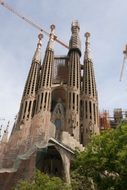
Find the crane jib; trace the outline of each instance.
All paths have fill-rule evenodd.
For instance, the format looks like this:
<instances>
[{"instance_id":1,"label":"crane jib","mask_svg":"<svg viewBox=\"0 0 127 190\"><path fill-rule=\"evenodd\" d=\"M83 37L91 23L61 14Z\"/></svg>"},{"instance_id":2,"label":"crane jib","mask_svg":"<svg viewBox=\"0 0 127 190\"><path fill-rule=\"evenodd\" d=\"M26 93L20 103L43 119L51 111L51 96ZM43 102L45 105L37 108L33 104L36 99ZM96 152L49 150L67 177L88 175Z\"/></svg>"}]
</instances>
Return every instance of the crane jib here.
<instances>
[{"instance_id":1,"label":"crane jib","mask_svg":"<svg viewBox=\"0 0 127 190\"><path fill-rule=\"evenodd\" d=\"M51 35L40 26L29 19L23 16L11 7L9 6L11 5L9 5L3 1L1 0L0 1L0 3L1 5L12 13L16 15L18 17L25 21L32 26L37 29L44 33L44 34L48 36ZM54 36L54 40L66 48L70 49L69 48L68 45L67 45L63 42L62 41L57 39L57 36Z\"/></svg>"}]
</instances>

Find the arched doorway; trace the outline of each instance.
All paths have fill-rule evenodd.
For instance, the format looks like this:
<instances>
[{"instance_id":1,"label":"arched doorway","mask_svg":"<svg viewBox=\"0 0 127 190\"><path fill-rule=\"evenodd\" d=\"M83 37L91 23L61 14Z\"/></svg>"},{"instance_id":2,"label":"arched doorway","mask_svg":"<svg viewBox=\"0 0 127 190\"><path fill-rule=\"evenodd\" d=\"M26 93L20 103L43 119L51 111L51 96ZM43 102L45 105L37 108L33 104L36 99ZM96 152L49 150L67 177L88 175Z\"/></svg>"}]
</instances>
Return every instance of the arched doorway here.
<instances>
[{"instance_id":1,"label":"arched doorway","mask_svg":"<svg viewBox=\"0 0 127 190\"><path fill-rule=\"evenodd\" d=\"M62 159L60 154L57 149L56 149L54 145L53 146L49 146L44 149L41 149L43 150L37 152L36 161L36 168L43 172L48 174L52 176L58 176L62 178L63 178L64 174L64 171Z\"/></svg>"}]
</instances>

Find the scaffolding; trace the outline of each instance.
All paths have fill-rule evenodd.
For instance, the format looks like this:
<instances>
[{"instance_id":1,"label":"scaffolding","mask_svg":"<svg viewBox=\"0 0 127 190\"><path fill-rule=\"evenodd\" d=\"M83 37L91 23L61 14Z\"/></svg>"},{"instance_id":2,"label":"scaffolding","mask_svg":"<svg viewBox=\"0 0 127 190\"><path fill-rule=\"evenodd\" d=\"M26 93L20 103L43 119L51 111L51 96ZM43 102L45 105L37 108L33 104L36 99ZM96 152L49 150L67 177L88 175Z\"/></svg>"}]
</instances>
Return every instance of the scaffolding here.
<instances>
[{"instance_id":1,"label":"scaffolding","mask_svg":"<svg viewBox=\"0 0 127 190\"><path fill-rule=\"evenodd\" d=\"M110 123L109 116L109 112L106 110L105 109L102 113L101 112L99 117L100 123L100 131L103 131L107 129L111 128Z\"/></svg>"}]
</instances>

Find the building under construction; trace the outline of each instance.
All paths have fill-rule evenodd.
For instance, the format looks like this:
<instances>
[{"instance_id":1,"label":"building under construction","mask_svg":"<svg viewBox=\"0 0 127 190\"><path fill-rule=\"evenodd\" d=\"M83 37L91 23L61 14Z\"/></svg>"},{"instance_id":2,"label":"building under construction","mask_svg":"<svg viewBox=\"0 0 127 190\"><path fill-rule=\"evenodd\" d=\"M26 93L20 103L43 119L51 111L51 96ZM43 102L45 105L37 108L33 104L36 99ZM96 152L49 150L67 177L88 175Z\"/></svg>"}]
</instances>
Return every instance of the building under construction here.
<instances>
[{"instance_id":1,"label":"building under construction","mask_svg":"<svg viewBox=\"0 0 127 190\"><path fill-rule=\"evenodd\" d=\"M88 143L92 134L99 134L98 100L95 77L92 59L90 55L90 33L85 33L84 53L81 52L81 44L79 32L80 28L78 21L73 21L71 27L71 32L72 32L69 43L69 47L67 55L57 57L54 51L54 46L56 41L55 32L55 26L51 25L51 30L48 41L43 60L41 58L41 50L43 50L43 32L39 33L37 46L34 54L24 89L21 101L19 112L10 137L8 142L8 131L6 130L1 141L0 146L0 190L8 190L12 188L12 186L16 184L18 180L31 177L36 168L51 175L59 176L69 183L70 183L70 164L76 148L83 150L85 145ZM80 60L82 55L84 59L82 64Z\"/></svg>"},{"instance_id":2,"label":"building under construction","mask_svg":"<svg viewBox=\"0 0 127 190\"><path fill-rule=\"evenodd\" d=\"M124 121L127 121L127 111L124 110L123 112L122 108L115 108L113 114L112 118L111 116L110 116L108 111L106 110L105 110L99 114L99 121L100 131L102 132L108 129L113 128L115 129L117 127Z\"/></svg>"}]
</instances>

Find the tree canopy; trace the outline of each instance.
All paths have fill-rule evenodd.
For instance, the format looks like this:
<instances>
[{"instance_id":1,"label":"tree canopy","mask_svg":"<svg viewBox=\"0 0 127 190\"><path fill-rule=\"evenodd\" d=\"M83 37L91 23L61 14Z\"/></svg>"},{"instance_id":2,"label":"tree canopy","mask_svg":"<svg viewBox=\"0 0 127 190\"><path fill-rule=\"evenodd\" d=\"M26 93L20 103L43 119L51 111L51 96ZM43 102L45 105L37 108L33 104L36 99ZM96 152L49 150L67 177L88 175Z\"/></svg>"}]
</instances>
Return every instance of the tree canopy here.
<instances>
[{"instance_id":1,"label":"tree canopy","mask_svg":"<svg viewBox=\"0 0 127 190\"><path fill-rule=\"evenodd\" d=\"M100 190L123 190L127 189L127 124L125 123L124 123L116 129L111 129L98 136L92 137L91 142L86 148L84 152L76 153L75 159L73 164L73 168L72 168L76 175L76 172L79 177L83 176L86 181L86 183L90 182L94 182L95 189ZM90 186L87 188L90 189Z\"/></svg>"},{"instance_id":2,"label":"tree canopy","mask_svg":"<svg viewBox=\"0 0 127 190\"><path fill-rule=\"evenodd\" d=\"M18 183L18 184L15 188L14 190L70 190L70 187L59 178L57 177L51 177L46 174L43 173L39 171L36 171L34 175L34 178L32 180L28 181L29 180L24 180Z\"/></svg>"},{"instance_id":3,"label":"tree canopy","mask_svg":"<svg viewBox=\"0 0 127 190\"><path fill-rule=\"evenodd\" d=\"M64 183L60 178L56 177L51 177L38 171L34 174L34 179L30 181L23 181L18 184L15 190L94 190L123 190L127 189L127 124L124 123L116 129L111 129L107 131L100 135L92 137L90 142L83 152L76 152L75 156L71 170L71 187Z\"/></svg>"}]
</instances>

